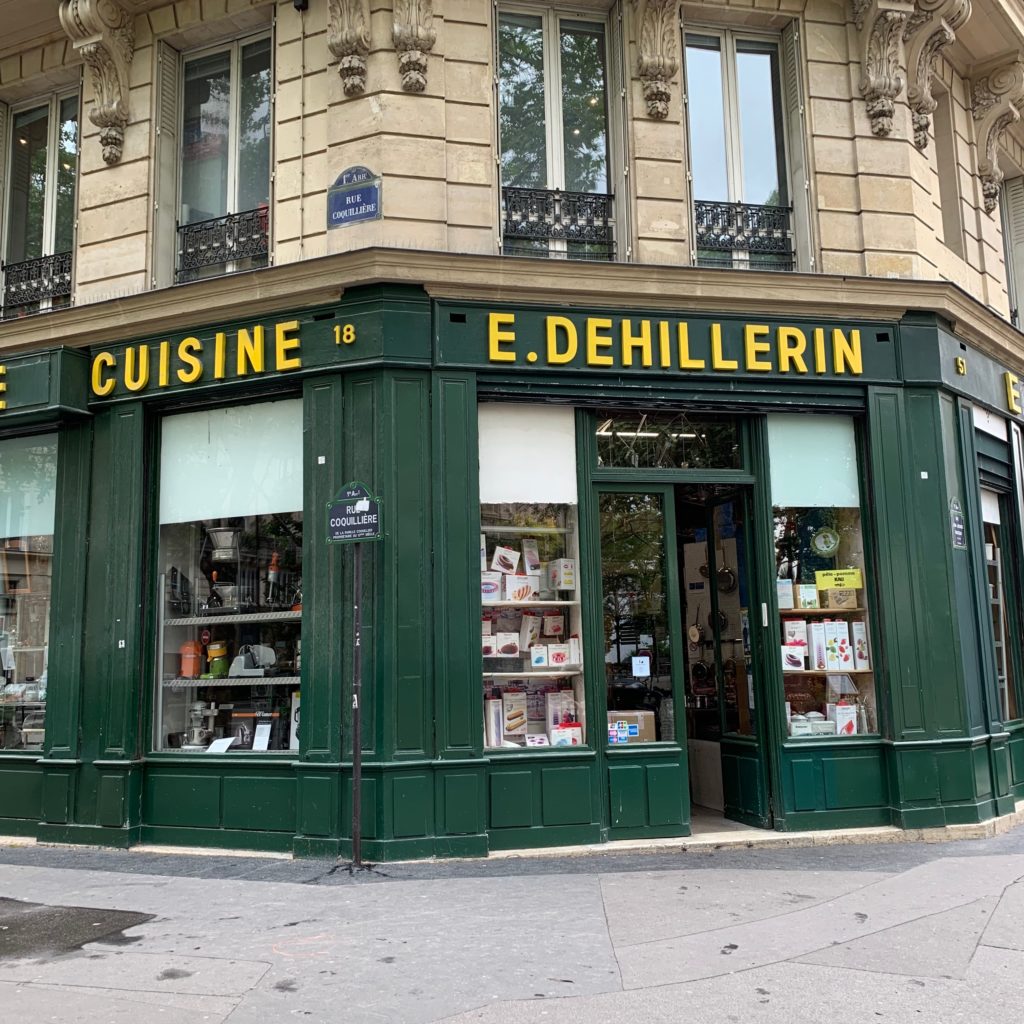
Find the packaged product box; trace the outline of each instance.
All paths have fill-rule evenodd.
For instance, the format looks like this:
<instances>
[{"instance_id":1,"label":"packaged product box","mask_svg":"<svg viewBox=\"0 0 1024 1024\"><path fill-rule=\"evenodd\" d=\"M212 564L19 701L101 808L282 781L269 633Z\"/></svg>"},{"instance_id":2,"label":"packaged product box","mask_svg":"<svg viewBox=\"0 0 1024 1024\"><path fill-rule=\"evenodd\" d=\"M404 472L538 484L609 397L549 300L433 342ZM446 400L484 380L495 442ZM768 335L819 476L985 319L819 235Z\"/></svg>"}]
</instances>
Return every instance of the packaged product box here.
<instances>
[{"instance_id":1,"label":"packaged product box","mask_svg":"<svg viewBox=\"0 0 1024 1024\"><path fill-rule=\"evenodd\" d=\"M488 569L487 556L487 550L486 535L481 533L480 538L480 567L482 572L489 570Z\"/></svg>"},{"instance_id":2,"label":"packaged product box","mask_svg":"<svg viewBox=\"0 0 1024 1024\"><path fill-rule=\"evenodd\" d=\"M542 635L547 636L558 637L564 635L565 623L565 618L562 612L545 612L544 617Z\"/></svg>"},{"instance_id":3,"label":"packaged product box","mask_svg":"<svg viewBox=\"0 0 1024 1024\"><path fill-rule=\"evenodd\" d=\"M561 591L575 591L576 584L575 560L567 558L555 559L548 563L548 577L550 589Z\"/></svg>"},{"instance_id":4,"label":"packaged product box","mask_svg":"<svg viewBox=\"0 0 1024 1024\"><path fill-rule=\"evenodd\" d=\"M780 580L776 580L778 606L780 610L794 609L794 597L793 584L791 580Z\"/></svg>"},{"instance_id":5,"label":"packaged product box","mask_svg":"<svg viewBox=\"0 0 1024 1024\"><path fill-rule=\"evenodd\" d=\"M560 726L552 729L549 735L551 746L579 746L583 744L583 734L582 725L578 723L573 723Z\"/></svg>"},{"instance_id":6,"label":"packaged product box","mask_svg":"<svg viewBox=\"0 0 1024 1024\"><path fill-rule=\"evenodd\" d=\"M870 670L871 666L868 644L866 623L862 621L855 621L851 624L853 650L854 654L854 668L858 670Z\"/></svg>"},{"instance_id":7,"label":"packaged product box","mask_svg":"<svg viewBox=\"0 0 1024 1024\"><path fill-rule=\"evenodd\" d=\"M545 718L546 728L549 734L554 729L564 724L576 721L575 701L573 690L559 690L545 694Z\"/></svg>"},{"instance_id":8,"label":"packaged product box","mask_svg":"<svg viewBox=\"0 0 1024 1024\"><path fill-rule=\"evenodd\" d=\"M805 667L805 659L807 651L806 646L794 645L787 644L781 646L782 667L784 672L802 671Z\"/></svg>"},{"instance_id":9,"label":"packaged product box","mask_svg":"<svg viewBox=\"0 0 1024 1024\"><path fill-rule=\"evenodd\" d=\"M503 701L499 699L486 699L485 704L485 745L490 748L501 747L503 734Z\"/></svg>"},{"instance_id":10,"label":"packaged product box","mask_svg":"<svg viewBox=\"0 0 1024 1024\"><path fill-rule=\"evenodd\" d=\"M573 636L568 639L570 663L575 666L582 666L582 645L579 636Z\"/></svg>"},{"instance_id":11,"label":"packaged product box","mask_svg":"<svg viewBox=\"0 0 1024 1024\"><path fill-rule=\"evenodd\" d=\"M836 722L825 720L826 721L817 720L809 722L810 728L810 735L814 736L829 735L836 735Z\"/></svg>"},{"instance_id":12,"label":"packaged product box","mask_svg":"<svg viewBox=\"0 0 1024 1024\"><path fill-rule=\"evenodd\" d=\"M823 623L825 632L825 666L827 671L843 671L853 668L853 658L850 640L848 623L844 620L827 620Z\"/></svg>"},{"instance_id":13,"label":"packaged product box","mask_svg":"<svg viewBox=\"0 0 1024 1024\"><path fill-rule=\"evenodd\" d=\"M521 651L526 651L534 645L538 640L540 636L542 623L542 615L523 613L519 636L519 646Z\"/></svg>"},{"instance_id":14,"label":"packaged product box","mask_svg":"<svg viewBox=\"0 0 1024 1024\"><path fill-rule=\"evenodd\" d=\"M814 584L798 584L797 591L798 605L800 609L814 609L819 607L819 599L817 586Z\"/></svg>"},{"instance_id":15,"label":"packaged product box","mask_svg":"<svg viewBox=\"0 0 1024 1024\"><path fill-rule=\"evenodd\" d=\"M628 711L616 710L607 712L608 732L609 742L617 745L633 743L656 742L655 716L653 711Z\"/></svg>"},{"instance_id":16,"label":"packaged product box","mask_svg":"<svg viewBox=\"0 0 1024 1024\"><path fill-rule=\"evenodd\" d=\"M502 582L503 576L500 572L485 571L481 573L481 598L484 603L493 603L502 599Z\"/></svg>"},{"instance_id":17,"label":"packaged product box","mask_svg":"<svg viewBox=\"0 0 1024 1024\"><path fill-rule=\"evenodd\" d=\"M858 734L857 715L858 707L854 704L839 704L829 703L826 707L828 721L834 723L836 734L842 736L852 736Z\"/></svg>"},{"instance_id":18,"label":"packaged product box","mask_svg":"<svg viewBox=\"0 0 1024 1024\"><path fill-rule=\"evenodd\" d=\"M291 693L290 708L289 741L289 750L299 750L300 707L300 691L296 690Z\"/></svg>"},{"instance_id":19,"label":"packaged product box","mask_svg":"<svg viewBox=\"0 0 1024 1024\"><path fill-rule=\"evenodd\" d=\"M539 574L528 574L526 575L505 575L504 580L504 595L506 601L523 602L537 599L539 594Z\"/></svg>"},{"instance_id":20,"label":"packaged product box","mask_svg":"<svg viewBox=\"0 0 1024 1024\"><path fill-rule=\"evenodd\" d=\"M520 558L520 552L514 549L497 545L491 564L491 569L506 574L515 574Z\"/></svg>"},{"instance_id":21,"label":"packaged product box","mask_svg":"<svg viewBox=\"0 0 1024 1024\"><path fill-rule=\"evenodd\" d=\"M812 735L812 723L802 716L795 715L791 717L789 729L791 736L808 736Z\"/></svg>"},{"instance_id":22,"label":"packaged product box","mask_svg":"<svg viewBox=\"0 0 1024 1024\"><path fill-rule=\"evenodd\" d=\"M546 747L550 745L548 736L542 733L540 734L528 734L526 737L526 745L529 747Z\"/></svg>"},{"instance_id":23,"label":"packaged product box","mask_svg":"<svg viewBox=\"0 0 1024 1024\"><path fill-rule=\"evenodd\" d=\"M810 656L809 667L812 671L824 671L827 667L825 622L812 622L809 627L809 652Z\"/></svg>"},{"instance_id":24,"label":"packaged product box","mask_svg":"<svg viewBox=\"0 0 1024 1024\"><path fill-rule=\"evenodd\" d=\"M547 645L537 644L535 643L529 647L529 659L531 668L543 668L548 666L548 652Z\"/></svg>"},{"instance_id":25,"label":"packaged product box","mask_svg":"<svg viewBox=\"0 0 1024 1024\"><path fill-rule=\"evenodd\" d=\"M527 573L539 573L541 564L539 556L538 543L535 538L523 538L521 543L524 568Z\"/></svg>"},{"instance_id":26,"label":"packaged product box","mask_svg":"<svg viewBox=\"0 0 1024 1024\"><path fill-rule=\"evenodd\" d=\"M495 653L497 657L516 657L520 656L519 637L518 633L504 632L496 633L495 639L496 649Z\"/></svg>"},{"instance_id":27,"label":"packaged product box","mask_svg":"<svg viewBox=\"0 0 1024 1024\"><path fill-rule=\"evenodd\" d=\"M785 619L783 622L783 643L786 645L808 647L807 621L803 619Z\"/></svg>"},{"instance_id":28,"label":"packaged product box","mask_svg":"<svg viewBox=\"0 0 1024 1024\"><path fill-rule=\"evenodd\" d=\"M526 692L512 692L506 691L502 696L503 710L503 731L505 735L525 735L528 730L528 700Z\"/></svg>"},{"instance_id":29,"label":"packaged product box","mask_svg":"<svg viewBox=\"0 0 1024 1024\"><path fill-rule=\"evenodd\" d=\"M482 635L482 656L486 658L496 657L497 652L497 635L488 635Z\"/></svg>"},{"instance_id":30,"label":"packaged product box","mask_svg":"<svg viewBox=\"0 0 1024 1024\"><path fill-rule=\"evenodd\" d=\"M568 644L548 644L548 663L551 668L563 669L570 664L570 653Z\"/></svg>"},{"instance_id":31,"label":"packaged product box","mask_svg":"<svg viewBox=\"0 0 1024 1024\"><path fill-rule=\"evenodd\" d=\"M481 631L483 636L490 636L493 632L493 621L489 613L485 612L482 617L481 624Z\"/></svg>"},{"instance_id":32,"label":"packaged product box","mask_svg":"<svg viewBox=\"0 0 1024 1024\"><path fill-rule=\"evenodd\" d=\"M826 591L826 597L827 607L831 609L855 609L857 606L857 590L846 588L839 589L835 588L831 588Z\"/></svg>"}]
</instances>

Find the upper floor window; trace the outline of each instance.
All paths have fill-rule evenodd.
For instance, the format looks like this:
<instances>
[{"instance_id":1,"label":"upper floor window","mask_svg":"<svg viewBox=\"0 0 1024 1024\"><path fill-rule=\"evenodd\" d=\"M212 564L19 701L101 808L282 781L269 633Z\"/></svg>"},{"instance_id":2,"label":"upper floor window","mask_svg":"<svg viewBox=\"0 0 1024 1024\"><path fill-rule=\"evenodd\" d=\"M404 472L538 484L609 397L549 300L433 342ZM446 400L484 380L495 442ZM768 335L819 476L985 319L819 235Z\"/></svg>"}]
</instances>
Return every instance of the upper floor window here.
<instances>
[{"instance_id":1,"label":"upper floor window","mask_svg":"<svg viewBox=\"0 0 1024 1024\"><path fill-rule=\"evenodd\" d=\"M6 163L3 316L16 316L68 303L71 291L71 267L75 220L75 195L78 167L79 137L79 97L76 93L18 107L9 112L10 131L6 139L8 157Z\"/></svg>"},{"instance_id":2,"label":"upper floor window","mask_svg":"<svg viewBox=\"0 0 1024 1024\"><path fill-rule=\"evenodd\" d=\"M1024 176L1005 177L1000 196L1000 210L1008 302L1011 325L1020 328L1019 308L1024 292Z\"/></svg>"},{"instance_id":3,"label":"upper floor window","mask_svg":"<svg viewBox=\"0 0 1024 1024\"><path fill-rule=\"evenodd\" d=\"M271 42L266 36L186 57L183 68L178 281L267 265L271 158Z\"/></svg>"},{"instance_id":4,"label":"upper floor window","mask_svg":"<svg viewBox=\"0 0 1024 1024\"><path fill-rule=\"evenodd\" d=\"M505 253L609 260L614 254L608 119L608 68L605 25L547 10L534 12L500 11L498 25L498 90Z\"/></svg>"},{"instance_id":5,"label":"upper floor window","mask_svg":"<svg viewBox=\"0 0 1024 1024\"><path fill-rule=\"evenodd\" d=\"M785 107L782 83L782 41L726 31L701 30L685 34L688 129L695 225L695 255L698 265L792 270L795 263L791 222L791 194L785 148Z\"/></svg>"}]
</instances>

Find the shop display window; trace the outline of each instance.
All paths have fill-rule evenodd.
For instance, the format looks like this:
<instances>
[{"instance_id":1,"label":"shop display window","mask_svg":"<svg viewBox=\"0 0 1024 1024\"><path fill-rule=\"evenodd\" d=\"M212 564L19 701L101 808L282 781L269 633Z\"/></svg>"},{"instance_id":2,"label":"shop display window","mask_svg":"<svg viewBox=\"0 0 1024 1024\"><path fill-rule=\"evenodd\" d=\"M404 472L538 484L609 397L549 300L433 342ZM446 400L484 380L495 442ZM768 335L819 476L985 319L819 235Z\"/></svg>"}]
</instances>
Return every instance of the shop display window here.
<instances>
[{"instance_id":1,"label":"shop display window","mask_svg":"<svg viewBox=\"0 0 1024 1024\"><path fill-rule=\"evenodd\" d=\"M579 587L578 512L576 497L574 418L572 410L526 406L480 406L481 511L480 526L481 629L483 675L484 745L487 749L578 747L586 743L587 729ZM524 458L524 452L538 452L538 458Z\"/></svg>"},{"instance_id":2,"label":"shop display window","mask_svg":"<svg viewBox=\"0 0 1024 1024\"><path fill-rule=\"evenodd\" d=\"M200 753L297 751L300 692L302 593L302 401L287 400L169 416L164 419L161 446L159 557L159 650L156 749Z\"/></svg>"},{"instance_id":3,"label":"shop display window","mask_svg":"<svg viewBox=\"0 0 1024 1024\"><path fill-rule=\"evenodd\" d=\"M1020 718L1015 660L1016 646L1012 624L1009 587L1010 581L1007 575L1007 551L1012 549L1002 527L1003 520L1008 510L1008 501L996 491L981 488L981 497L984 531L987 591L993 634L996 675L1001 718L1005 722Z\"/></svg>"},{"instance_id":4,"label":"shop display window","mask_svg":"<svg viewBox=\"0 0 1024 1024\"><path fill-rule=\"evenodd\" d=\"M0 440L0 749L42 750L45 734L48 653L53 565L57 440L55 433L33 437Z\"/></svg>"},{"instance_id":5,"label":"shop display window","mask_svg":"<svg viewBox=\"0 0 1024 1024\"><path fill-rule=\"evenodd\" d=\"M666 412L617 411L599 410L596 414L596 443L598 466L614 468L669 469L736 469L742 466L739 425L737 419L709 415Z\"/></svg>"},{"instance_id":6,"label":"shop display window","mask_svg":"<svg viewBox=\"0 0 1024 1024\"><path fill-rule=\"evenodd\" d=\"M784 684L787 727L790 737L833 739L878 734L879 726L868 600L871 582L864 548L855 431L851 417L774 415L768 417L779 621L778 637Z\"/></svg>"}]
</instances>

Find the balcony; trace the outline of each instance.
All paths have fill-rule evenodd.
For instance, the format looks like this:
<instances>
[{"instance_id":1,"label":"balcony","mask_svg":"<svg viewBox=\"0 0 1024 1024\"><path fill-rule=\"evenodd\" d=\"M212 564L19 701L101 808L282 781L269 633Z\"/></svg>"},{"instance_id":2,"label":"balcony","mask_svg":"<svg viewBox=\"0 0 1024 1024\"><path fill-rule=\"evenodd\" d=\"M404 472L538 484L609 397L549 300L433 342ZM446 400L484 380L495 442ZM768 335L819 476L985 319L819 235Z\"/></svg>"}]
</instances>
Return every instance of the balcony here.
<instances>
[{"instance_id":1,"label":"balcony","mask_svg":"<svg viewBox=\"0 0 1024 1024\"><path fill-rule=\"evenodd\" d=\"M72 253L69 251L3 265L3 300L0 319L10 319L70 304L72 271Z\"/></svg>"},{"instance_id":2,"label":"balcony","mask_svg":"<svg viewBox=\"0 0 1024 1024\"><path fill-rule=\"evenodd\" d=\"M511 187L502 187L503 251L504 255L533 256L579 260L610 261L615 259L613 195Z\"/></svg>"},{"instance_id":3,"label":"balcony","mask_svg":"<svg viewBox=\"0 0 1024 1024\"><path fill-rule=\"evenodd\" d=\"M253 210L178 226L178 249L175 282L180 284L205 278L266 266L268 254L268 210L265 206Z\"/></svg>"},{"instance_id":4,"label":"balcony","mask_svg":"<svg viewBox=\"0 0 1024 1024\"><path fill-rule=\"evenodd\" d=\"M791 208L787 207L697 200L694 204L696 264L702 267L791 271L796 268L791 221Z\"/></svg>"}]
</instances>

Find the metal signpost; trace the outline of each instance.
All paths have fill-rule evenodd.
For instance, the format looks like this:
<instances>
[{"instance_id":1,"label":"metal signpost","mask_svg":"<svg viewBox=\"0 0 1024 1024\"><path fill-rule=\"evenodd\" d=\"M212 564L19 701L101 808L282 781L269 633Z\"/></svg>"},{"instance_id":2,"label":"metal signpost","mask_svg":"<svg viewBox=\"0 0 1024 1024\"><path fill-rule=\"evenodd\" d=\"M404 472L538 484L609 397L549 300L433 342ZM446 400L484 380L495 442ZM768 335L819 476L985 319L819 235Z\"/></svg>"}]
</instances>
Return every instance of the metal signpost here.
<instances>
[{"instance_id":1,"label":"metal signpost","mask_svg":"<svg viewBox=\"0 0 1024 1024\"><path fill-rule=\"evenodd\" d=\"M327 539L329 543L353 543L353 679L352 702L352 756L353 760L352 795L352 869L362 867L361 848L361 783L362 779L361 722L362 659L361 640L362 542L379 540L382 535L380 498L372 496L363 483L353 482L343 486L335 499L327 504Z\"/></svg>"}]
</instances>

